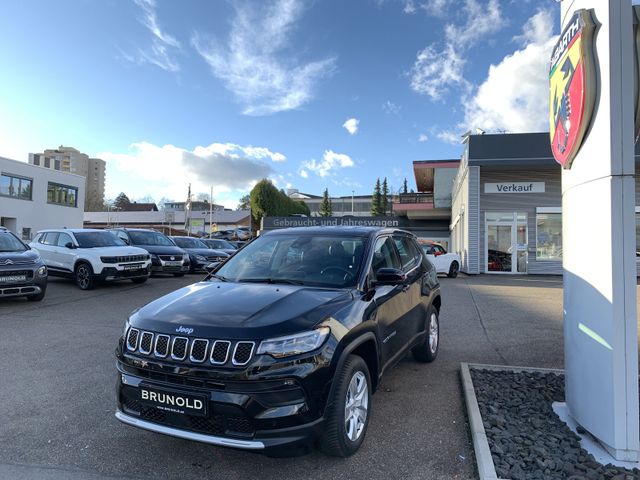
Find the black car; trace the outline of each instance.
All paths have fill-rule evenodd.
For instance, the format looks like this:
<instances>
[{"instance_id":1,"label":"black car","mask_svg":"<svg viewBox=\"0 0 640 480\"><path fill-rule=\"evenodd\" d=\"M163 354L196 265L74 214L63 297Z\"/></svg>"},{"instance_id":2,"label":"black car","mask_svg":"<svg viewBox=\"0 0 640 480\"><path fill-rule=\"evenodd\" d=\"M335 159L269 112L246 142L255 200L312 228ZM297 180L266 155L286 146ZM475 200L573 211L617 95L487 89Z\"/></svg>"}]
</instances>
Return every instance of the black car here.
<instances>
[{"instance_id":1,"label":"black car","mask_svg":"<svg viewBox=\"0 0 640 480\"><path fill-rule=\"evenodd\" d=\"M6 228L0 226L0 298L13 297L25 297L31 301L41 301L44 297L46 292L48 276L47 268L38 253L22 242L19 238Z\"/></svg>"},{"instance_id":2,"label":"black car","mask_svg":"<svg viewBox=\"0 0 640 480\"><path fill-rule=\"evenodd\" d=\"M206 245L209 249L222 251L230 255L235 254L238 249L238 247L227 240L223 239L209 238L201 238L200 241Z\"/></svg>"},{"instance_id":3,"label":"black car","mask_svg":"<svg viewBox=\"0 0 640 480\"><path fill-rule=\"evenodd\" d=\"M225 260L229 257L229 254L221 250L215 250L211 249L199 239L193 237L177 236L170 237L175 244L186 251L188 253L190 260L190 272L200 272L205 271L205 267L211 263L216 262L221 262Z\"/></svg>"},{"instance_id":4,"label":"black car","mask_svg":"<svg viewBox=\"0 0 640 480\"><path fill-rule=\"evenodd\" d=\"M151 269L152 273L170 273L178 277L184 276L184 274L190 271L190 262L189 255L182 249L174 244L167 236L160 232L154 230L144 229L124 229L113 229L112 231L128 245L140 247L148 251L151 256Z\"/></svg>"},{"instance_id":5,"label":"black car","mask_svg":"<svg viewBox=\"0 0 640 480\"><path fill-rule=\"evenodd\" d=\"M440 287L434 270L411 233L399 230L358 227L312 227L271 231L262 235L210 273L206 280L171 293L131 313L117 347L117 418L126 424L169 435L219 445L279 454L293 451L293 446L308 446L316 440L328 455L351 456L362 444L370 417L371 399L383 375L410 350L419 362L431 362L437 357L439 340Z\"/></svg>"}]
</instances>

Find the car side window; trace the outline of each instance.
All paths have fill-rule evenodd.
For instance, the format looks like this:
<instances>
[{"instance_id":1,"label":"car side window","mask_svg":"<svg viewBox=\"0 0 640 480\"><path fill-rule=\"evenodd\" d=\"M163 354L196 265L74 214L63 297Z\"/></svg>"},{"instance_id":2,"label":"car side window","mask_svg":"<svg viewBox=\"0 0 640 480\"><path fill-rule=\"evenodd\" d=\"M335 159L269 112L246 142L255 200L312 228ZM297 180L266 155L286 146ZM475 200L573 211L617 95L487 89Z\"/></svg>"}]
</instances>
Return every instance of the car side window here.
<instances>
[{"instance_id":1,"label":"car side window","mask_svg":"<svg viewBox=\"0 0 640 480\"><path fill-rule=\"evenodd\" d=\"M438 253L443 255L447 253L446 252L442 246L438 245L434 246L435 251L439 252Z\"/></svg>"},{"instance_id":2,"label":"car side window","mask_svg":"<svg viewBox=\"0 0 640 480\"><path fill-rule=\"evenodd\" d=\"M67 243L73 243L71 238L69 234L65 233L60 233L56 242L57 246L61 247L65 247Z\"/></svg>"},{"instance_id":3,"label":"car side window","mask_svg":"<svg viewBox=\"0 0 640 480\"><path fill-rule=\"evenodd\" d=\"M394 236L394 241L399 254L402 266L402 269L405 273L410 271L420 264L421 260L421 256L414 245L412 241L409 237L401 236Z\"/></svg>"},{"instance_id":4,"label":"car side window","mask_svg":"<svg viewBox=\"0 0 640 480\"><path fill-rule=\"evenodd\" d=\"M381 268L393 268L400 269L401 267L400 262L396 254L394 246L391 237L381 237L376 240L374 248L371 266L371 272L372 278L376 278L375 273Z\"/></svg>"},{"instance_id":5,"label":"car side window","mask_svg":"<svg viewBox=\"0 0 640 480\"><path fill-rule=\"evenodd\" d=\"M41 243L45 245L49 245L53 246L57 244L58 234L57 232L48 232L43 235Z\"/></svg>"}]
</instances>

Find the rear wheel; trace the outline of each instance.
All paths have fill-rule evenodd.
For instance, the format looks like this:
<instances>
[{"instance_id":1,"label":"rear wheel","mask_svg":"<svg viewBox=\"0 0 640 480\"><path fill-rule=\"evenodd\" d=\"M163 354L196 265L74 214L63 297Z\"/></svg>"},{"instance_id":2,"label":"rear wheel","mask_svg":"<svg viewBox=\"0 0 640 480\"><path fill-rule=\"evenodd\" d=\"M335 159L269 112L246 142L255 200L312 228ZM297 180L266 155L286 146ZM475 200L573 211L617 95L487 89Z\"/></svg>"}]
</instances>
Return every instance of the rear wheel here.
<instances>
[{"instance_id":1,"label":"rear wheel","mask_svg":"<svg viewBox=\"0 0 640 480\"><path fill-rule=\"evenodd\" d=\"M459 266L458 262L454 260L451 264L450 267L449 271L447 274L448 277L453 278L457 277L459 270Z\"/></svg>"},{"instance_id":2,"label":"rear wheel","mask_svg":"<svg viewBox=\"0 0 640 480\"><path fill-rule=\"evenodd\" d=\"M332 396L328 400L325 431L320 440L320 447L327 454L340 457L346 457L351 455L359 449L364 440L369 421L371 400L370 375L366 362L360 357L356 355L349 355L341 369L334 378L335 383Z\"/></svg>"},{"instance_id":3,"label":"rear wheel","mask_svg":"<svg viewBox=\"0 0 640 480\"><path fill-rule=\"evenodd\" d=\"M95 281L92 266L85 262L81 262L76 266L74 274L76 285L82 290L92 290L95 286Z\"/></svg>"},{"instance_id":4,"label":"rear wheel","mask_svg":"<svg viewBox=\"0 0 640 480\"><path fill-rule=\"evenodd\" d=\"M439 322L438 313L435 308L431 307L428 316L426 337L423 343L413 348L412 353L415 359L420 362L429 363L434 361L437 357L439 346Z\"/></svg>"}]
</instances>

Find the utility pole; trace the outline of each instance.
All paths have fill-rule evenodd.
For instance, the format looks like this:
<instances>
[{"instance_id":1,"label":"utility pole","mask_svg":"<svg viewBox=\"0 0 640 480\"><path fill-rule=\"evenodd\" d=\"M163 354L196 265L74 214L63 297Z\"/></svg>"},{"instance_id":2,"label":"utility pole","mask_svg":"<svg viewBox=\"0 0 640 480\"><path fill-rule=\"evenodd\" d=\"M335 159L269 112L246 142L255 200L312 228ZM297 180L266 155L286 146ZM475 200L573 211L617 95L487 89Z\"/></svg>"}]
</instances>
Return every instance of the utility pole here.
<instances>
[{"instance_id":1,"label":"utility pole","mask_svg":"<svg viewBox=\"0 0 640 480\"><path fill-rule=\"evenodd\" d=\"M352 191L352 196L351 214L353 217L354 213L354 195L355 191L353 189Z\"/></svg>"},{"instance_id":2,"label":"utility pole","mask_svg":"<svg viewBox=\"0 0 640 480\"><path fill-rule=\"evenodd\" d=\"M212 232L212 224L213 204L213 186L211 186L209 204L210 202L209 221L209 233L208 237L211 238Z\"/></svg>"}]
</instances>

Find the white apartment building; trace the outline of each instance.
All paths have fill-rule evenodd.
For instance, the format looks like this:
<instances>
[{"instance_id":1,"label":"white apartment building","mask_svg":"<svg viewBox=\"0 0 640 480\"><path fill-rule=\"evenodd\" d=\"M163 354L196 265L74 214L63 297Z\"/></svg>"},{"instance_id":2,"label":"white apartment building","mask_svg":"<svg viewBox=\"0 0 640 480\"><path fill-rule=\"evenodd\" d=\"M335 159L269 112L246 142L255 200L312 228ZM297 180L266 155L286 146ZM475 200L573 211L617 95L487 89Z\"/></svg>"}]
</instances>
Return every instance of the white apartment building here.
<instances>
[{"instance_id":1,"label":"white apartment building","mask_svg":"<svg viewBox=\"0 0 640 480\"><path fill-rule=\"evenodd\" d=\"M49 228L82 228L83 223L85 192L85 180L82 176L32 165L22 162L0 157L0 225L7 228L26 241L31 240L37 231Z\"/></svg>"},{"instance_id":2,"label":"white apartment building","mask_svg":"<svg viewBox=\"0 0 640 480\"><path fill-rule=\"evenodd\" d=\"M61 146L57 149L47 149L42 153L29 153L29 164L60 171L73 173L85 177L85 197L84 210L89 211L103 211L104 203L105 175L106 165L104 161L96 158L92 158L72 147Z\"/></svg>"}]
</instances>

